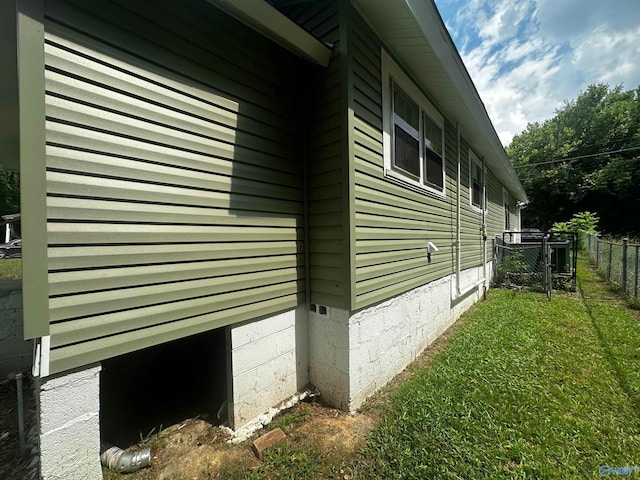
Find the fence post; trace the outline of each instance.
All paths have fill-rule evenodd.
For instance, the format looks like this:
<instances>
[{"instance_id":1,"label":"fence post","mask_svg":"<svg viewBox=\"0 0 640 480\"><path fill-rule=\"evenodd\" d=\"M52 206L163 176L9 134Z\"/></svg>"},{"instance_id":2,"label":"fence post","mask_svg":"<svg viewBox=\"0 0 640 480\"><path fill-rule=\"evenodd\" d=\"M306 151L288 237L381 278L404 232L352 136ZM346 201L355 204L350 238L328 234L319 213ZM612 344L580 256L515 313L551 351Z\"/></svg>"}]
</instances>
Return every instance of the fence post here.
<instances>
[{"instance_id":1,"label":"fence post","mask_svg":"<svg viewBox=\"0 0 640 480\"><path fill-rule=\"evenodd\" d=\"M597 237L595 241L596 243L596 250L595 260L596 271L599 267L599 247L600 241Z\"/></svg>"},{"instance_id":2,"label":"fence post","mask_svg":"<svg viewBox=\"0 0 640 480\"><path fill-rule=\"evenodd\" d=\"M628 238L624 238L623 241L622 264L622 289L625 294L627 293L627 271L628 249Z\"/></svg>"},{"instance_id":3,"label":"fence post","mask_svg":"<svg viewBox=\"0 0 640 480\"><path fill-rule=\"evenodd\" d=\"M612 264L612 258L613 244L612 242L608 242L609 246L609 253L607 269L607 280L611 282Z\"/></svg>"}]
</instances>

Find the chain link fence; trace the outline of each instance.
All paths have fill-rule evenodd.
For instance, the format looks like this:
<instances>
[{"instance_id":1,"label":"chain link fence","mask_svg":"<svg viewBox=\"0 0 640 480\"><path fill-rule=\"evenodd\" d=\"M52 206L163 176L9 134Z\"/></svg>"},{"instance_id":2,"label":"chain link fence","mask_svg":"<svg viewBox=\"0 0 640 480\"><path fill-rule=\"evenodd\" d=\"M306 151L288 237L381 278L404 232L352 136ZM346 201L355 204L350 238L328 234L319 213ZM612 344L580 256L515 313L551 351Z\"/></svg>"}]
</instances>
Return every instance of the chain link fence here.
<instances>
[{"instance_id":1,"label":"chain link fence","mask_svg":"<svg viewBox=\"0 0 640 480\"><path fill-rule=\"evenodd\" d=\"M494 286L509 288L522 288L527 287L546 292L550 298L553 289L575 289L575 277L577 254L577 237L572 234L566 234L562 237L554 237L549 234L541 232L536 236L527 235L526 237L520 232L506 232L494 238Z\"/></svg>"},{"instance_id":2,"label":"chain link fence","mask_svg":"<svg viewBox=\"0 0 640 480\"><path fill-rule=\"evenodd\" d=\"M640 244L630 243L627 238L621 241L605 240L589 234L582 234L581 239L598 271L603 275L605 279L620 287L626 294L637 299L640 293L639 288L639 276Z\"/></svg>"}]
</instances>

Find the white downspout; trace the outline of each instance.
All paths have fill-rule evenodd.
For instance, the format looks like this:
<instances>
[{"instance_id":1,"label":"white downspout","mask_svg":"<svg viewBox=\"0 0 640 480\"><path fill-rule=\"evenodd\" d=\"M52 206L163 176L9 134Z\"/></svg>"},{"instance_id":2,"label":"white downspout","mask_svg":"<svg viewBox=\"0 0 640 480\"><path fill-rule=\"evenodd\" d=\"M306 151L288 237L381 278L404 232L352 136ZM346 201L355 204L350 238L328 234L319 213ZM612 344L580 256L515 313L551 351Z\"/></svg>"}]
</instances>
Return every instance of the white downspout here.
<instances>
[{"instance_id":1,"label":"white downspout","mask_svg":"<svg viewBox=\"0 0 640 480\"><path fill-rule=\"evenodd\" d=\"M482 245L482 261L483 271L482 275L483 291L483 296L487 290L487 285L486 278L487 280L486 265L486 251L487 233L486 214L488 206L487 204L486 183L486 169L484 157L482 159L482 198L481 202L482 214L482 225L481 229Z\"/></svg>"},{"instance_id":2,"label":"white downspout","mask_svg":"<svg viewBox=\"0 0 640 480\"><path fill-rule=\"evenodd\" d=\"M456 248L456 282L455 297L460 296L460 285L461 263L461 186L461 151L460 128L458 121L456 124L457 146L457 187L456 210L456 238L455 242Z\"/></svg>"}]
</instances>

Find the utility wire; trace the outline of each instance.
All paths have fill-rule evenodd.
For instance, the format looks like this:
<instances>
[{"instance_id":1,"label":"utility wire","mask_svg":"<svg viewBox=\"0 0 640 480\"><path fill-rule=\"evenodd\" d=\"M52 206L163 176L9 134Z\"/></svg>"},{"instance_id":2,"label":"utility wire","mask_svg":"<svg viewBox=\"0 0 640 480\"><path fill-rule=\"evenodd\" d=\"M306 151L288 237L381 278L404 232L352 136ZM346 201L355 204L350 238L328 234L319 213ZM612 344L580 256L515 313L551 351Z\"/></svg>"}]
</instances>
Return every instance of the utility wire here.
<instances>
[{"instance_id":1,"label":"utility wire","mask_svg":"<svg viewBox=\"0 0 640 480\"><path fill-rule=\"evenodd\" d=\"M586 155L565 158L561 159L557 159L548 161L539 162L531 164L518 165L514 165L514 168L519 168L530 167L540 165L551 164L561 162L573 161L575 160L613 154L631 151L640 150L640 146L636 147L633 147L622 149Z\"/></svg>"}]
</instances>

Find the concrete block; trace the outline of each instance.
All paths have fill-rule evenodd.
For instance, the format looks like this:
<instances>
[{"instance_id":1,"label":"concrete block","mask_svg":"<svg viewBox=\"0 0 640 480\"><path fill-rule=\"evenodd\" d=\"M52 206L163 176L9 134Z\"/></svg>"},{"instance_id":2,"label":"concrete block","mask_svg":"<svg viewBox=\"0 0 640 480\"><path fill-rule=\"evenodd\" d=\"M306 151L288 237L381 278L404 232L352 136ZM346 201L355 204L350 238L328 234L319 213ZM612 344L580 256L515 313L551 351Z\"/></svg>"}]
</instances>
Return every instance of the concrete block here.
<instances>
[{"instance_id":1,"label":"concrete block","mask_svg":"<svg viewBox=\"0 0 640 480\"><path fill-rule=\"evenodd\" d=\"M283 377L279 383L272 383L264 389L245 396L234 404L234 420L236 429L241 428L254 420L272 408L280 404L285 400L295 395L297 391L296 384L296 373Z\"/></svg>"},{"instance_id":2,"label":"concrete block","mask_svg":"<svg viewBox=\"0 0 640 480\"><path fill-rule=\"evenodd\" d=\"M269 318L250 322L233 327L231 333L232 344L236 349L247 344L252 343L266 336L275 334L281 331L295 326L296 316L296 310L285 312Z\"/></svg>"},{"instance_id":3,"label":"concrete block","mask_svg":"<svg viewBox=\"0 0 640 480\"><path fill-rule=\"evenodd\" d=\"M259 338L252 342L233 349L233 367L234 375L239 375L243 373L254 369L265 363L270 361L289 352L294 352L296 348L296 344L295 325L275 333Z\"/></svg>"},{"instance_id":4,"label":"concrete block","mask_svg":"<svg viewBox=\"0 0 640 480\"><path fill-rule=\"evenodd\" d=\"M308 332L306 308L299 308L268 318L231 327L230 339L232 398L232 417L233 429L241 427L283 400L293 395L308 383Z\"/></svg>"},{"instance_id":5,"label":"concrete block","mask_svg":"<svg viewBox=\"0 0 640 480\"><path fill-rule=\"evenodd\" d=\"M101 480L102 476L99 457L100 443L99 408L99 365L94 365L82 370L75 371L41 380L38 391L40 409L39 413L41 464L41 476L43 480L53 480L64 479Z\"/></svg>"}]
</instances>

